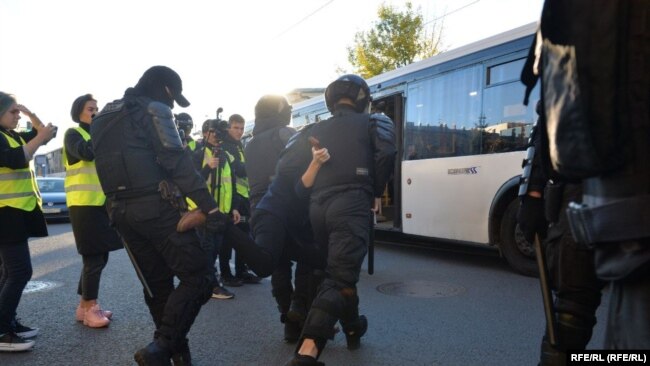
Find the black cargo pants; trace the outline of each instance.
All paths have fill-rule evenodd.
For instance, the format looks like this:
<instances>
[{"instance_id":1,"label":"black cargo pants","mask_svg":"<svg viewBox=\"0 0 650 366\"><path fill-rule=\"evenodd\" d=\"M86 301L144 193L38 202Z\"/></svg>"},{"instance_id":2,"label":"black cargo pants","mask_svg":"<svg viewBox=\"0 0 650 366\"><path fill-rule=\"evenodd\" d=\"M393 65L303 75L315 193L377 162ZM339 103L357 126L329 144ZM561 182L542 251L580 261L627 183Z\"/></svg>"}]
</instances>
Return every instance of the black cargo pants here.
<instances>
[{"instance_id":1,"label":"black cargo pants","mask_svg":"<svg viewBox=\"0 0 650 366\"><path fill-rule=\"evenodd\" d=\"M358 307L359 301L356 285L358 281L362 264L368 249L372 195L368 191L361 189L350 189L342 192L313 194L310 205L310 217L317 247L327 247L327 261L325 269L325 276L307 317L301 338L311 338L323 343L328 339L333 337L335 323L339 320L345 330L346 325L358 321L359 315Z\"/></svg>"},{"instance_id":2,"label":"black cargo pants","mask_svg":"<svg viewBox=\"0 0 650 366\"><path fill-rule=\"evenodd\" d=\"M211 267L208 260L211 256L202 249L197 235L194 230L183 233L176 232L176 226L181 214L166 201L155 194L135 199L113 201L111 207L111 218L119 232L131 250L154 297L150 297L145 290L145 300L156 326L155 338L163 337L165 343L170 346L172 353L180 352L186 345L186 337L202 305L208 301L211 295ZM174 276L178 277L180 282L174 289Z\"/></svg>"}]
</instances>

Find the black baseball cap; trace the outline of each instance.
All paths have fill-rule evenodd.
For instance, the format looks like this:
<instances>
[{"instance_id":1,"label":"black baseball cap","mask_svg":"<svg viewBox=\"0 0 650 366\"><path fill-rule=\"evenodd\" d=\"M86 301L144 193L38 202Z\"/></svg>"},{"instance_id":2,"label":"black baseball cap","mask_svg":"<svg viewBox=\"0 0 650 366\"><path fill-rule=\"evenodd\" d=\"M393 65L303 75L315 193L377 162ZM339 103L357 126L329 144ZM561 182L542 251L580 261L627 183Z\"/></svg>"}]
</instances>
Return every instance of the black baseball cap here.
<instances>
[{"instance_id":1,"label":"black baseball cap","mask_svg":"<svg viewBox=\"0 0 650 366\"><path fill-rule=\"evenodd\" d=\"M144 81L148 81L152 84L157 84L168 87L174 100L179 106L184 108L189 106L190 102L182 95L182 81L179 75L171 68L164 66L153 66L146 71L141 78L139 84Z\"/></svg>"}]
</instances>

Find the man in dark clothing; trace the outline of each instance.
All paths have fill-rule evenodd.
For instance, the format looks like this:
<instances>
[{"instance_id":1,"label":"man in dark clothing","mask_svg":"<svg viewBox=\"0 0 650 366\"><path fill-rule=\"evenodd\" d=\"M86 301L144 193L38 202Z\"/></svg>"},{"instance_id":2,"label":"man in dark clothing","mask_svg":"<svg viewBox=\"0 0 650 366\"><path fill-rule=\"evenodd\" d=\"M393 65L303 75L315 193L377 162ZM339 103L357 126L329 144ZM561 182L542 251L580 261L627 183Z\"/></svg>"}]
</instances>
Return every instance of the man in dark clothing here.
<instances>
[{"instance_id":1,"label":"man in dark clothing","mask_svg":"<svg viewBox=\"0 0 650 366\"><path fill-rule=\"evenodd\" d=\"M542 80L544 111L543 124L540 128L543 149L555 171L568 178L582 181L582 202L569 204L567 218L576 241L594 248L596 275L611 284L611 295L604 347L612 349L650 349L650 266L650 149L648 143L650 132L650 76L648 62L650 55L650 28L646 25L650 12L650 2L641 0L620 1L592 0L547 0L544 4L538 41L538 62L529 62L530 66L540 64L538 75L533 68L522 78L531 90L539 74Z\"/></svg>"},{"instance_id":2,"label":"man in dark clothing","mask_svg":"<svg viewBox=\"0 0 650 366\"><path fill-rule=\"evenodd\" d=\"M110 202L110 216L133 256L135 266L145 286L145 300L156 327L153 342L136 352L134 358L141 365L170 365L170 358L174 359L175 365L190 364L190 354L186 337L201 307L210 298L212 275L206 255L195 232L178 233L175 228L181 216L174 202L164 199L159 191L161 181L176 186L182 194L191 198L207 216L207 227L213 230L221 230L227 217L220 213L203 180L193 167L189 154L185 154L171 111L175 102L184 107L190 104L182 94L182 83L178 74L168 67L154 66L145 72L135 87L127 89L123 98L107 104L90 126L96 161L97 172L103 189ZM174 288L174 276L181 281Z\"/></svg>"},{"instance_id":3,"label":"man in dark clothing","mask_svg":"<svg viewBox=\"0 0 650 366\"><path fill-rule=\"evenodd\" d=\"M246 166L246 158L241 140L244 131L245 121L241 115L234 114L229 117L227 133L224 136L221 147L233 157L231 164L233 179L235 179L235 191L232 195L236 195L238 204L233 208L237 209L241 216L240 221L237 225L239 229L247 233L250 232L249 218L250 218L249 185ZM235 276L232 275L229 265L230 259L232 255L232 247L225 243L229 249L224 252L220 260L220 266L223 262L226 265L221 267L221 275L225 285L238 286L245 283L250 284L255 284L260 283L261 279L249 272L247 267L241 256L235 252Z\"/></svg>"},{"instance_id":4,"label":"man in dark clothing","mask_svg":"<svg viewBox=\"0 0 650 366\"><path fill-rule=\"evenodd\" d=\"M257 103L255 109L255 125L252 138L246 146L245 154L252 174L248 182L255 188L251 192L251 210L255 215L257 203L262 202L260 210L279 214L292 224L277 225L279 229L275 235L285 238L285 250L278 266L271 276L272 292L281 315L280 319L284 326L284 339L288 342L295 342L299 338L301 327L313 296L310 293L310 284L315 284L312 274L312 268L303 260L297 261L303 254L295 240L312 245L313 237L308 220L307 199L298 200L292 192L302 173L306 168L309 161L291 163L285 158L278 167L281 175L272 192L263 197L276 174L274 169L290 137L295 134L295 130L287 126L291 118L291 107L284 96L264 95ZM297 201L293 209L283 212L286 202ZM292 273L292 260L296 261L295 277ZM258 232L264 225L258 220ZM295 287L292 283L292 277L294 277ZM295 164L294 168L289 168L291 164ZM309 151L309 144L304 146ZM295 218L303 220L298 223ZM272 229L275 224L267 227Z\"/></svg>"},{"instance_id":5,"label":"man in dark clothing","mask_svg":"<svg viewBox=\"0 0 650 366\"><path fill-rule=\"evenodd\" d=\"M187 113L182 112L174 115L176 124L182 141L185 148L191 151L195 151L197 146L196 142L191 135L194 124L191 116Z\"/></svg>"},{"instance_id":6,"label":"man in dark clothing","mask_svg":"<svg viewBox=\"0 0 650 366\"><path fill-rule=\"evenodd\" d=\"M317 360L324 347L327 339L333 337L335 324L340 320L349 349L357 349L367 328L367 319L359 314L359 300L356 288L362 263L367 251L370 230L371 210L377 212L382 194L393 170L396 151L393 122L384 115L371 115L367 113L370 97L369 89L365 81L356 75L344 75L329 85L325 93L326 105L334 116L314 125L309 131L309 135L315 138L314 143L328 149L331 156L312 181L302 181L305 187L312 187L310 203L310 217L317 247L327 249L326 275L307 317L295 357L286 365L319 365Z\"/></svg>"},{"instance_id":7,"label":"man in dark clothing","mask_svg":"<svg viewBox=\"0 0 650 366\"><path fill-rule=\"evenodd\" d=\"M550 285L555 295L554 307L556 344L552 344L547 333L542 340L540 365L545 366L562 365L566 364L566 350L584 350L591 338L596 319L595 314L601 300L601 293L604 283L596 277L593 250L574 240L569 229L566 212L569 202L580 202L582 189L579 184L572 183L551 170L548 161L543 162L542 146L536 124L531 135L531 143L535 149L530 176L526 181L527 188L522 197L517 219L520 228L529 242L533 241L536 234L544 239L545 255L548 265ZM542 111L541 102L538 102L537 111L541 118Z\"/></svg>"}]
</instances>

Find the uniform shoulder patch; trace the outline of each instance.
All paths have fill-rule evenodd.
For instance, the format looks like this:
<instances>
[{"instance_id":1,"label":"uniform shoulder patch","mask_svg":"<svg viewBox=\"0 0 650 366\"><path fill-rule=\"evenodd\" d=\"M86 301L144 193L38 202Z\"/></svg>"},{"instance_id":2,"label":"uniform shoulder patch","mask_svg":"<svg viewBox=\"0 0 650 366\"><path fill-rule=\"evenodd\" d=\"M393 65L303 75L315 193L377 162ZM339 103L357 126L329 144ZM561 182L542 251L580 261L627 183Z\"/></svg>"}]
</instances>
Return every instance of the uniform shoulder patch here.
<instances>
[{"instance_id":1,"label":"uniform shoulder patch","mask_svg":"<svg viewBox=\"0 0 650 366\"><path fill-rule=\"evenodd\" d=\"M105 105L103 109L101 110L100 114L112 113L117 112L123 109L125 105L124 101L120 100L116 100Z\"/></svg>"}]
</instances>

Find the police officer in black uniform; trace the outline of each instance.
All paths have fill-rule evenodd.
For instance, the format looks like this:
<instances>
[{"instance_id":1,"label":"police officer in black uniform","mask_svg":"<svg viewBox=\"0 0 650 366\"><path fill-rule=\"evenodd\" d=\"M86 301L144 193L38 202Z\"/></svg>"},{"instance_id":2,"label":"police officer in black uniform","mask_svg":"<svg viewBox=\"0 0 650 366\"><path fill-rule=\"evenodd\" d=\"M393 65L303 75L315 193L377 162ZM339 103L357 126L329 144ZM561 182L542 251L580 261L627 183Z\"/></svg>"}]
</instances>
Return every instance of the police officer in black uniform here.
<instances>
[{"instance_id":1,"label":"police officer in black uniform","mask_svg":"<svg viewBox=\"0 0 650 366\"><path fill-rule=\"evenodd\" d=\"M647 65L650 54L650 29L647 25L650 14L650 2L642 0L618 1L594 0L546 0L543 7L539 37L540 54L537 70L542 82L544 108L543 143L547 144L552 166L559 173L571 179L582 180L582 201L570 203L566 214L575 241L594 247L596 275L611 284L611 294L604 347L612 349L650 349L650 270L650 150L648 140L650 133L650 70ZM536 80L532 72L525 80L530 88Z\"/></svg>"},{"instance_id":2,"label":"police officer in black uniform","mask_svg":"<svg viewBox=\"0 0 650 366\"><path fill-rule=\"evenodd\" d=\"M154 66L146 71L135 86L126 90L123 98L107 104L94 120L91 129L97 172L103 189L110 202L111 218L133 256L134 264L145 286L145 300L156 327L153 342L136 352L134 356L139 365L170 365L170 357L176 366L190 364L190 354L186 337L201 307L211 296L213 276L210 265L194 230L179 234L175 228L181 216L174 203L163 198L158 190L162 181L177 186L181 193L191 198L207 216L207 228L213 230L222 230L226 216L220 213L204 182L192 165L189 154L185 154L171 111L175 101L184 108L190 104L182 94L182 80L176 72L166 66ZM181 281L174 288L174 276Z\"/></svg>"},{"instance_id":3,"label":"police officer in black uniform","mask_svg":"<svg viewBox=\"0 0 650 366\"><path fill-rule=\"evenodd\" d=\"M396 151L393 122L384 115L371 115L367 113L370 99L370 91L365 81L357 75L345 75L332 82L325 91L326 105L334 116L314 125L309 134L319 141L320 145L329 150L330 160L323 164L313 184L310 202L310 217L317 247L327 248L326 275L307 317L295 356L287 365L319 365L317 359L324 347L327 339L333 337L335 324L340 320L349 349L357 349L367 328L367 319L359 314L359 300L356 287L362 263L367 252L371 227L371 209L378 210L379 201L393 170Z\"/></svg>"},{"instance_id":4,"label":"police officer in black uniform","mask_svg":"<svg viewBox=\"0 0 650 366\"><path fill-rule=\"evenodd\" d=\"M591 339L593 328L596 323L596 311L601 301L601 293L604 283L596 277L593 250L573 239L567 220L566 210L570 202L579 202L582 197L582 189L579 183L571 182L552 170L537 130L539 125L534 126L531 135L531 144L535 147L530 176L526 181L527 188L517 215L519 226L529 242L533 242L536 234L543 238L549 273L549 281L555 296L554 307L556 344L551 344L548 334L542 339L540 365L545 366L564 365L566 361L566 350L584 350ZM537 105L537 113L542 116L541 100Z\"/></svg>"},{"instance_id":5,"label":"police officer in black uniform","mask_svg":"<svg viewBox=\"0 0 650 366\"><path fill-rule=\"evenodd\" d=\"M301 325L304 321L313 296L310 290L310 282L313 286L316 282L312 277L312 268L302 259L299 246L295 244L295 234L313 243L313 237L308 219L308 204L306 199L289 206L290 212L282 212L289 202L298 201L293 192L296 183L307 165L307 160L292 162L287 157L278 165L279 175L276 175L276 165L290 138L297 132L288 125L291 119L291 107L285 97L274 95L265 95L259 99L255 107L255 125L252 138L246 146L245 153L250 173L249 177L251 205L251 211L254 212L258 203L262 202L260 210L273 213L284 218L283 222L292 223L283 225L281 236L285 238L283 255L271 278L272 292L281 315L280 320L284 325L284 339L288 342L296 342L300 336ZM278 180L270 194L265 195L272 181L277 178ZM292 260L296 260L295 277L292 268ZM267 217L267 215L259 214L255 216ZM307 152L310 144L306 144ZM288 168L291 164L296 168ZM258 224L258 232L262 226ZM306 154L296 154L301 157ZM291 281L293 277L295 288Z\"/></svg>"}]
</instances>

